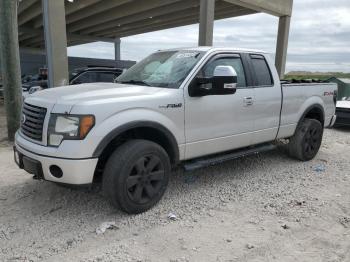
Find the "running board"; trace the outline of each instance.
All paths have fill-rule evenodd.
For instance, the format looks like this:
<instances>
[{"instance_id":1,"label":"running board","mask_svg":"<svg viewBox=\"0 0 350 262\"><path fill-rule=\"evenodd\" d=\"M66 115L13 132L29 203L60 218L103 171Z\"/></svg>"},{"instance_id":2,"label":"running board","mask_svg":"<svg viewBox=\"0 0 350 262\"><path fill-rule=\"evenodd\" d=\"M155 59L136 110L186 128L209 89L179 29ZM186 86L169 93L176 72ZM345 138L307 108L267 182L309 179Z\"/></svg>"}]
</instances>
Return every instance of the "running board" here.
<instances>
[{"instance_id":1,"label":"running board","mask_svg":"<svg viewBox=\"0 0 350 262\"><path fill-rule=\"evenodd\" d=\"M202 168L211 166L225 162L231 160L236 159L247 156L254 155L272 150L276 148L276 146L272 144L264 144L256 146L247 148L233 151L227 153L218 154L207 157L199 158L192 160L187 161L184 163L184 167L185 171L191 171Z\"/></svg>"}]
</instances>

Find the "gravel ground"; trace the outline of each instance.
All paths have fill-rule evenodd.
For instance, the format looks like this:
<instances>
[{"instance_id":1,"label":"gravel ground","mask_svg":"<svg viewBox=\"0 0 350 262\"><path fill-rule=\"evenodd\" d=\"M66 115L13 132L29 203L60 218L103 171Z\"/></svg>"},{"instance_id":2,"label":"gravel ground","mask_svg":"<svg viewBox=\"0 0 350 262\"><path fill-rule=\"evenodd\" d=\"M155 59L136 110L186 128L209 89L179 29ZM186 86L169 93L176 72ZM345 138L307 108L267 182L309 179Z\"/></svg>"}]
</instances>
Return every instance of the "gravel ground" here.
<instances>
[{"instance_id":1,"label":"gravel ground","mask_svg":"<svg viewBox=\"0 0 350 262\"><path fill-rule=\"evenodd\" d=\"M7 140L7 134L6 123L6 119L5 112L3 104L3 100L0 96L0 147L3 146L9 146L10 144Z\"/></svg>"},{"instance_id":2,"label":"gravel ground","mask_svg":"<svg viewBox=\"0 0 350 262\"><path fill-rule=\"evenodd\" d=\"M27 174L15 166L10 145L6 142L0 143L0 261L240 261L316 261L350 261L350 149L350 130L326 130L321 151L313 161L305 163L292 160L277 150L264 154L232 161L216 166L188 173L180 171L175 172L170 182L169 188L164 198L155 208L144 214L129 216L115 209L98 193L67 189L48 182L35 181ZM96 234L96 228L104 222L114 222L116 226L102 234ZM0 121L1 135L4 136L4 125L1 117ZM168 213L173 213L177 219L168 219Z\"/></svg>"}]
</instances>

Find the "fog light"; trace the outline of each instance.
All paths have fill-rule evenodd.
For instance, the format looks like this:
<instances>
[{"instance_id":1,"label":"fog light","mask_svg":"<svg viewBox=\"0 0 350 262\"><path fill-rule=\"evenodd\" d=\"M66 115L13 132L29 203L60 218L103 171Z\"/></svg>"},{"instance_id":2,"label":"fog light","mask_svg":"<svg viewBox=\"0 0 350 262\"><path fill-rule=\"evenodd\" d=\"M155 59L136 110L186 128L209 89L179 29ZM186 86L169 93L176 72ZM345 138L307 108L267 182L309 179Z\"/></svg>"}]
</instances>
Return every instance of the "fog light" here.
<instances>
[{"instance_id":1,"label":"fog light","mask_svg":"<svg viewBox=\"0 0 350 262\"><path fill-rule=\"evenodd\" d=\"M49 169L51 174L55 177L57 178L61 178L63 176L63 172L61 168L55 165L51 165Z\"/></svg>"},{"instance_id":2,"label":"fog light","mask_svg":"<svg viewBox=\"0 0 350 262\"><path fill-rule=\"evenodd\" d=\"M55 146L59 146L61 143L63 139L63 135L51 134L49 137L49 144Z\"/></svg>"}]
</instances>

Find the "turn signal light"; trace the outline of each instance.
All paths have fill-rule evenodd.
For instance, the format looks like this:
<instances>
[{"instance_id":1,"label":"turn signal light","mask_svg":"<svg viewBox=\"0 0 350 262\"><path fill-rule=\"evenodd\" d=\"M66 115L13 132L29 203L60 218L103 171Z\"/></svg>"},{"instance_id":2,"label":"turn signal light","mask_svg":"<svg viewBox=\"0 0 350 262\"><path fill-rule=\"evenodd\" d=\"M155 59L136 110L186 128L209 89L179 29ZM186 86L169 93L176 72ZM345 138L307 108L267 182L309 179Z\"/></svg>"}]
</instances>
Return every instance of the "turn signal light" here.
<instances>
[{"instance_id":1,"label":"turn signal light","mask_svg":"<svg viewBox=\"0 0 350 262\"><path fill-rule=\"evenodd\" d=\"M80 139L84 139L89 132L95 124L95 120L94 116L88 115L89 116L85 116L80 120L80 124L79 135Z\"/></svg>"}]
</instances>

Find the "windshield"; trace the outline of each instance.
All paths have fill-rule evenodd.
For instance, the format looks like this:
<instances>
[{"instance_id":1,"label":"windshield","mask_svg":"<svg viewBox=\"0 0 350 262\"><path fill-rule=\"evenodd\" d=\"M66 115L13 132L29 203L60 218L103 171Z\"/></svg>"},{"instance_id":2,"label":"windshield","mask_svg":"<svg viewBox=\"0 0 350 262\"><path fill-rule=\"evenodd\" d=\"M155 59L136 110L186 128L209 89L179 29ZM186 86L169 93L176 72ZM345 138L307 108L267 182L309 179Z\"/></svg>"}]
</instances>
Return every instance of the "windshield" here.
<instances>
[{"instance_id":1,"label":"windshield","mask_svg":"<svg viewBox=\"0 0 350 262\"><path fill-rule=\"evenodd\" d=\"M188 74L202 57L204 53L195 51L165 51L163 52L158 52L151 55L139 62L116 79L116 82L123 83L158 87L171 88L178 88L184 80Z\"/></svg>"}]
</instances>

